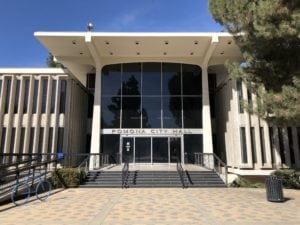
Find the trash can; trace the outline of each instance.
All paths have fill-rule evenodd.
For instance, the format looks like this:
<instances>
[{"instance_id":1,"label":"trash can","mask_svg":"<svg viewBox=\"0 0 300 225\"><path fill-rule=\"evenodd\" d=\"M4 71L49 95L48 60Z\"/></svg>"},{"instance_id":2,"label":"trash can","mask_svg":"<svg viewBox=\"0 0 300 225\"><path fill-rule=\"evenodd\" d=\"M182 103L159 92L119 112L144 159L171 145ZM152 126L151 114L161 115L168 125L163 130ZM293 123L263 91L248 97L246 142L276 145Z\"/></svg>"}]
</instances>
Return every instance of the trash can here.
<instances>
[{"instance_id":1,"label":"trash can","mask_svg":"<svg viewBox=\"0 0 300 225\"><path fill-rule=\"evenodd\" d=\"M266 190L267 200L271 202L283 202L284 200L283 194L282 181L276 177L274 176L270 176L266 178Z\"/></svg>"}]
</instances>

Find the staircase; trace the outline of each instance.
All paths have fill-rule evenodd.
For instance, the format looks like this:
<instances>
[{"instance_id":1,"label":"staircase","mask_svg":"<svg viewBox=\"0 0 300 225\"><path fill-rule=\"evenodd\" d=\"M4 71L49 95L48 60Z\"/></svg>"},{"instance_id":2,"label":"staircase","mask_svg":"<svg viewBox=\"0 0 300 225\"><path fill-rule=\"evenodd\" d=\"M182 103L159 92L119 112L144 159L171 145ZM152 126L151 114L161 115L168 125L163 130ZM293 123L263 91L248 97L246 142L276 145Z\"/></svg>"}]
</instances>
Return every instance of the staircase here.
<instances>
[{"instance_id":1,"label":"staircase","mask_svg":"<svg viewBox=\"0 0 300 225\"><path fill-rule=\"evenodd\" d=\"M136 187L182 187L182 184L179 175L177 171L141 171L137 170L135 171L129 171L127 179L127 187L133 188ZM118 188L122 187L122 171L90 171L85 179L80 186L84 188L99 187L106 188L104 187L111 188L115 187ZM185 171L184 177L185 187L227 187L223 181L216 172L212 171Z\"/></svg>"}]
</instances>

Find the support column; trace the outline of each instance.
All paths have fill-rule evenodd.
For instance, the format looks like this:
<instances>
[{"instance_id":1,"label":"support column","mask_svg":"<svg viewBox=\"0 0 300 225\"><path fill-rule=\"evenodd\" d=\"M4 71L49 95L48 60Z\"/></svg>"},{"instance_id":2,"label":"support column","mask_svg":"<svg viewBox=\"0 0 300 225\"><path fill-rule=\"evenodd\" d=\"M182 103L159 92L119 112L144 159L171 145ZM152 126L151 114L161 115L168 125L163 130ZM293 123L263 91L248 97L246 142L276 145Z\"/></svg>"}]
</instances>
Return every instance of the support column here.
<instances>
[{"instance_id":1,"label":"support column","mask_svg":"<svg viewBox=\"0 0 300 225\"><path fill-rule=\"evenodd\" d=\"M90 153L100 153L100 149L101 143L100 145L101 129L101 70L102 66L97 66L96 71L95 82L94 103L93 110L92 129L91 146ZM91 157L90 160L90 169L98 168L99 166L99 157Z\"/></svg>"},{"instance_id":2,"label":"support column","mask_svg":"<svg viewBox=\"0 0 300 225\"><path fill-rule=\"evenodd\" d=\"M203 106L202 113L203 133L203 153L213 153L212 136L211 119L210 110L209 91L208 80L208 76L207 65L206 67L202 67L202 108Z\"/></svg>"}]
</instances>

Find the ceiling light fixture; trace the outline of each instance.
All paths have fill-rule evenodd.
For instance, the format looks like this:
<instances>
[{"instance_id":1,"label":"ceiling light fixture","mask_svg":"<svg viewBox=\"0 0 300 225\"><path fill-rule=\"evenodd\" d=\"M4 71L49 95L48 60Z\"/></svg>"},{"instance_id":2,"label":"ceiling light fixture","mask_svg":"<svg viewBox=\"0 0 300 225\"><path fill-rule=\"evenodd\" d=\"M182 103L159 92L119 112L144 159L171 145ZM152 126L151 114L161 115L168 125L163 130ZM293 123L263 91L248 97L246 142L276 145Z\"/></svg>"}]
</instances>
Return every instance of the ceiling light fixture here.
<instances>
[{"instance_id":1,"label":"ceiling light fixture","mask_svg":"<svg viewBox=\"0 0 300 225\"><path fill-rule=\"evenodd\" d=\"M74 39L72 42L73 45L76 45L76 41Z\"/></svg>"},{"instance_id":2,"label":"ceiling light fixture","mask_svg":"<svg viewBox=\"0 0 300 225\"><path fill-rule=\"evenodd\" d=\"M110 55L113 55L113 52L110 52Z\"/></svg>"},{"instance_id":3,"label":"ceiling light fixture","mask_svg":"<svg viewBox=\"0 0 300 225\"><path fill-rule=\"evenodd\" d=\"M224 55L224 51L223 51L219 54Z\"/></svg>"},{"instance_id":4,"label":"ceiling light fixture","mask_svg":"<svg viewBox=\"0 0 300 225\"><path fill-rule=\"evenodd\" d=\"M194 41L194 44L197 45L198 45L198 41Z\"/></svg>"},{"instance_id":5,"label":"ceiling light fixture","mask_svg":"<svg viewBox=\"0 0 300 225\"><path fill-rule=\"evenodd\" d=\"M167 55L167 52L164 52L163 55Z\"/></svg>"},{"instance_id":6,"label":"ceiling light fixture","mask_svg":"<svg viewBox=\"0 0 300 225\"><path fill-rule=\"evenodd\" d=\"M82 51L81 53L80 51L80 55L83 55Z\"/></svg>"},{"instance_id":7,"label":"ceiling light fixture","mask_svg":"<svg viewBox=\"0 0 300 225\"><path fill-rule=\"evenodd\" d=\"M168 45L170 43L167 41L165 41L165 45Z\"/></svg>"},{"instance_id":8,"label":"ceiling light fixture","mask_svg":"<svg viewBox=\"0 0 300 225\"><path fill-rule=\"evenodd\" d=\"M138 55L140 55L140 52L135 53Z\"/></svg>"},{"instance_id":9,"label":"ceiling light fixture","mask_svg":"<svg viewBox=\"0 0 300 225\"><path fill-rule=\"evenodd\" d=\"M191 52L190 55L194 55L194 52Z\"/></svg>"},{"instance_id":10,"label":"ceiling light fixture","mask_svg":"<svg viewBox=\"0 0 300 225\"><path fill-rule=\"evenodd\" d=\"M139 45L139 42L137 41L134 43L137 45Z\"/></svg>"},{"instance_id":11,"label":"ceiling light fixture","mask_svg":"<svg viewBox=\"0 0 300 225\"><path fill-rule=\"evenodd\" d=\"M228 45L231 45L232 42L230 41L228 41Z\"/></svg>"},{"instance_id":12,"label":"ceiling light fixture","mask_svg":"<svg viewBox=\"0 0 300 225\"><path fill-rule=\"evenodd\" d=\"M109 41L105 41L105 44L108 45L111 43Z\"/></svg>"}]
</instances>

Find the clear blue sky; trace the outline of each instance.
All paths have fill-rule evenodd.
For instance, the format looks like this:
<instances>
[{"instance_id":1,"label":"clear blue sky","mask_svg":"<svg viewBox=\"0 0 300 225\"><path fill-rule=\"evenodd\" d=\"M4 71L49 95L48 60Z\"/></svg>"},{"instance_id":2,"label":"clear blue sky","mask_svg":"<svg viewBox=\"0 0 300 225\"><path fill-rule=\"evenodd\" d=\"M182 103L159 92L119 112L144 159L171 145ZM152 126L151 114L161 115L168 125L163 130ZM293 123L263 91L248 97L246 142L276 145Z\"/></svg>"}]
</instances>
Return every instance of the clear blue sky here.
<instances>
[{"instance_id":1,"label":"clear blue sky","mask_svg":"<svg viewBox=\"0 0 300 225\"><path fill-rule=\"evenodd\" d=\"M45 63L48 53L46 49L37 41L33 35L34 31L85 31L87 22L93 22L96 31L101 32L101 31L120 32L124 31L131 32L217 32L222 30L222 27L214 22L208 10L208 0L0 0L0 67L46 67Z\"/></svg>"}]
</instances>

